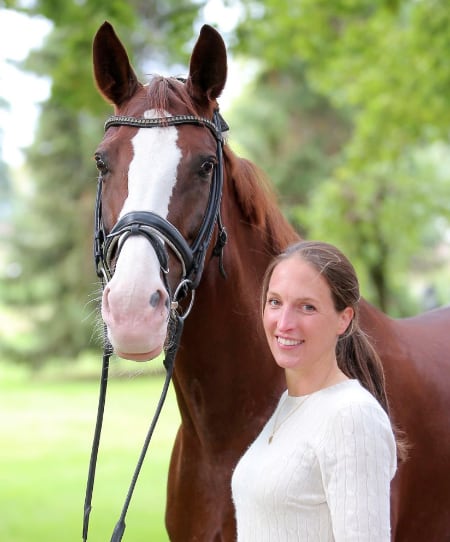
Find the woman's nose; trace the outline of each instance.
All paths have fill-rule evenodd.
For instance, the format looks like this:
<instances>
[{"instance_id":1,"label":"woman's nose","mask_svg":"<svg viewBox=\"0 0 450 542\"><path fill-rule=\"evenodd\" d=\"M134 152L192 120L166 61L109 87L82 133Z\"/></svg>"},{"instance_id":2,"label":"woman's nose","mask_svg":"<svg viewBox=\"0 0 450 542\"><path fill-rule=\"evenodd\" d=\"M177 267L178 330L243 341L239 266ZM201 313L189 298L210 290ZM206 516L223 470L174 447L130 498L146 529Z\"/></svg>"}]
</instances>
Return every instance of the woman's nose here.
<instances>
[{"instance_id":1,"label":"woman's nose","mask_svg":"<svg viewBox=\"0 0 450 542\"><path fill-rule=\"evenodd\" d=\"M286 331L292 329L292 328L294 324L292 311L287 307L283 307L280 311L279 313L279 317L277 322L277 326L280 331Z\"/></svg>"}]
</instances>

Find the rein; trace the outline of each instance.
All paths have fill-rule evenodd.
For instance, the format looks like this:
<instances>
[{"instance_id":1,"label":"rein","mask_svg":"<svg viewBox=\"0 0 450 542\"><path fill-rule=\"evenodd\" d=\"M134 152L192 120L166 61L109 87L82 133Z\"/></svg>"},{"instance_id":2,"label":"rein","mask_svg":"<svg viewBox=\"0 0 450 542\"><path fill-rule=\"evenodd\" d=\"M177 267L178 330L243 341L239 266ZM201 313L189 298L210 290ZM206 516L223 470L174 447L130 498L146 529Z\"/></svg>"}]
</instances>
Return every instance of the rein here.
<instances>
[{"instance_id":1,"label":"rein","mask_svg":"<svg viewBox=\"0 0 450 542\"><path fill-rule=\"evenodd\" d=\"M181 115L158 118L138 118L126 116L111 116L106 122L104 127L105 131L112 126L128 126L142 128L162 127L192 124L208 128L217 140L216 163L206 210L196 238L192 245L188 244L177 228L161 216L149 211L138 211L126 213L106 235L102 215L102 183L99 177L95 209L94 256L97 275L102 281L102 287L112 278L114 271L114 264L126 239L131 235L142 235L149 241L156 253L171 302L169 327L172 331L165 353L164 366L167 373L159 401L140 454L119 519L116 524L110 542L121 542L126 527L125 519L138 478L157 422L166 398L173 373L176 354L180 343L184 322L192 307L196 288L201 280L207 250L217 223L219 231L212 254L219 257L220 272L225 276L222 259L222 254L227 238L226 231L222 224L220 211L223 183L223 160L222 151L224 142L222 132L229 128L217 110L212 121L205 118L188 115ZM106 398L110 358L113 352L104 327L104 347L97 415L91 452L85 498L82 536L83 542L87 541L97 460ZM166 277L168 270L167 245L180 261L182 268L182 279L172 295ZM190 304L183 314L178 313L179 303L190 291L191 297Z\"/></svg>"}]
</instances>

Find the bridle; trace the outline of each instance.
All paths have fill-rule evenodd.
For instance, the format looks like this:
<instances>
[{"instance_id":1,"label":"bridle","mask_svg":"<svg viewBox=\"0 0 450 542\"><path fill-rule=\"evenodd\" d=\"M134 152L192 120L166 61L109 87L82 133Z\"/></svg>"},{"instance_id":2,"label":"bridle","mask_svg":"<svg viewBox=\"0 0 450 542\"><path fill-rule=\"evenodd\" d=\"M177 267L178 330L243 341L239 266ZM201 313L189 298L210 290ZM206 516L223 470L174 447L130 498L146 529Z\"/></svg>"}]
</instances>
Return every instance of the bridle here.
<instances>
[{"instance_id":1,"label":"bridle","mask_svg":"<svg viewBox=\"0 0 450 542\"><path fill-rule=\"evenodd\" d=\"M150 426L118 521L112 535L111 542L118 542L122 539L125 528L125 518L138 477L155 427L165 400L173 373L175 356L180 342L184 321L192 307L195 291L201 279L207 252L217 224L218 228L217 240L211 255L219 257L220 272L225 276L222 258L227 235L221 219L220 208L223 186L223 149L224 141L222 133L229 128L217 109L212 120L192 115L179 115L155 118L139 118L128 116L110 116L104 126L105 133L111 126L128 126L140 128L166 127L189 124L208 128L216 139L216 163L212 178L207 205L203 219L194 242L190 246L177 228L164 218L151 211L137 211L129 212L119 219L108 234L105 230L102 213L102 179L98 181L95 209L94 253L96 271L104 286L114 275L114 265L127 238L133 235L140 235L147 239L156 252L170 301L170 321L168 327L171 332L170 340L166 341L164 366L166 370L166 377L159 402ZM83 542L87 541L90 514L96 467L106 395L109 367L109 359L113 352L104 328L104 348L97 416L90 459L84 508L83 531ZM180 262L182 271L180 283L172 292L166 278L168 271L168 248L172 251ZM180 303L189 293L191 297L188 308L182 312Z\"/></svg>"},{"instance_id":2,"label":"bridle","mask_svg":"<svg viewBox=\"0 0 450 542\"><path fill-rule=\"evenodd\" d=\"M226 232L222 225L220 214L220 206L223 184L223 161L222 150L224 142L222 132L229 128L216 109L213 121L192 115L182 115L154 118L138 118L127 116L111 116L105 123L105 131L114 126L128 126L142 128L164 127L191 124L208 128L214 136L217 142L215 167L206 210L196 238L191 247L174 225L152 211L137 211L128 213L119 220L108 234L105 233L102 216L101 201L101 181L99 181L96 202L95 225L94 252L97 275L107 281L112 277L113 271L112 261L118 256L115 249L120 249L125 239L131 235L144 235L155 249L162 270L167 271L167 252L165 245L169 246L182 264L183 275L182 279L190 289L195 290L201 278L206 254L217 222L219 226L219 235L213 254L220 255L226 240Z\"/></svg>"}]
</instances>

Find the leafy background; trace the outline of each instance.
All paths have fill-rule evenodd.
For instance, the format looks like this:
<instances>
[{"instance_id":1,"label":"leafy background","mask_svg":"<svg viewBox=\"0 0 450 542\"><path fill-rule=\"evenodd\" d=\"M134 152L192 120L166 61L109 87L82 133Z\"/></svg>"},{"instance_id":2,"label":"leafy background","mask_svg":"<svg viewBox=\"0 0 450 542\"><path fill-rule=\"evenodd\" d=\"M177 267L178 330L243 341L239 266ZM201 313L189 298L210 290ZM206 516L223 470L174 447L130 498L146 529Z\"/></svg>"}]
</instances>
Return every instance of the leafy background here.
<instances>
[{"instance_id":1,"label":"leafy background","mask_svg":"<svg viewBox=\"0 0 450 542\"><path fill-rule=\"evenodd\" d=\"M11 167L4 159L0 165L2 241L1 260L5 271L0 275L1 311L17 324L2 334L1 349L8 359L22 360L39 367L51 360L72 359L99 345L94 333L98 292L91 260L92 213L96 176L91 157L109 109L93 88L90 45L96 29L106 18L114 24L142 78L154 72L186 74L189 54L201 23L214 23L222 30L233 64L246 76L225 112L231 128L230 145L265 168L277 189L284 212L304 237L329 240L342 248L356 264L365 297L393 316L404 316L448 302L450 189L449 168L450 69L447 61L450 50L450 5L445 1L265 0L215 1L155 0L86 0L82 2L0 0L0 9L21 11L31 17L45 17L52 27L41 47L32 51L19 68L48 79L51 93L41 106L36 133L22 167Z\"/></svg>"},{"instance_id":2,"label":"leafy background","mask_svg":"<svg viewBox=\"0 0 450 542\"><path fill-rule=\"evenodd\" d=\"M4 151L11 135L0 125L0 420L3 444L0 459L1 541L19 542L81 538L81 511L96 401L101 328L98 319L98 289L92 259L92 232L96 174L92 156L110 108L99 98L92 81L91 46L94 34L105 18L114 24L143 80L151 73L185 75L190 52L202 23L215 24L223 34L230 56L231 99L224 100L223 113L231 127L229 142L238 153L258 163L273 181L284 213L303 236L334 242L350 256L360 276L363 296L392 316L407 316L450 302L450 157L449 132L450 106L450 3L446 0L71 0L0 0L0 18L11 12L48 23L50 29L42 44L14 67L37 77L26 89L32 97L38 94L39 80L49 84L49 94L39 106L38 121L22 163L12 162ZM110 395L93 521L93 539L108 539L114 521L113 510L119 510L157 392L159 364L143 369L115 360ZM165 481L172 442L179 420L173 395L163 415L151 460L132 508L129 533L133 540L168 540L164 530ZM9 106L4 87L7 70L0 66L0 107L5 113ZM1 35L0 47L8 49L7 37ZM32 131L29 121L20 130Z\"/></svg>"}]
</instances>

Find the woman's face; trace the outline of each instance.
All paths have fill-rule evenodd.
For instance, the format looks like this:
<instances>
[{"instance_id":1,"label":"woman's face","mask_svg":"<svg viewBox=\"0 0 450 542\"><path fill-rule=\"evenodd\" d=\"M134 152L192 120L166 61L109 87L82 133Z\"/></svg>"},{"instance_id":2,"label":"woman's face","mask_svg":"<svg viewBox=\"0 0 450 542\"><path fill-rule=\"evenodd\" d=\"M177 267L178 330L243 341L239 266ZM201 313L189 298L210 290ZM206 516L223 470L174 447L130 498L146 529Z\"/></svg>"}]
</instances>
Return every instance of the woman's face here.
<instances>
[{"instance_id":1,"label":"woman's face","mask_svg":"<svg viewBox=\"0 0 450 542\"><path fill-rule=\"evenodd\" d=\"M321 371L328 371L331 364L336 364L335 351L338 336L345 332L353 316L353 310L349 306L341 312L337 312L333 303L330 289L325 279L313 266L303 260L297 254L279 263L274 269L268 287L263 316L263 323L268 343L277 364L284 369L294 369L304 374L312 372L320 377Z\"/></svg>"}]
</instances>

